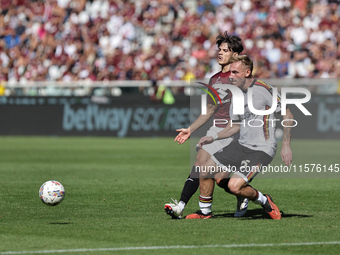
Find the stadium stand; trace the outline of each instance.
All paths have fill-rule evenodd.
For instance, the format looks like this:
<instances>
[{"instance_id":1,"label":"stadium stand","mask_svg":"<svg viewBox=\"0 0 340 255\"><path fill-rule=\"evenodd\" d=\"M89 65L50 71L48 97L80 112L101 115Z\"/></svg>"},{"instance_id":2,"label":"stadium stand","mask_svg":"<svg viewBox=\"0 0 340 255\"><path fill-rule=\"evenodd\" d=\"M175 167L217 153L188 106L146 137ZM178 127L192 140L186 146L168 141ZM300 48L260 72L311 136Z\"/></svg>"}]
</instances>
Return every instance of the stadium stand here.
<instances>
[{"instance_id":1,"label":"stadium stand","mask_svg":"<svg viewBox=\"0 0 340 255\"><path fill-rule=\"evenodd\" d=\"M62 82L83 81L114 81L118 80L173 81L208 78L219 69L216 59L215 39L217 34L225 30L238 35L243 39L246 53L256 61L256 76L263 78L340 78L340 32L339 28L340 4L335 0L283 0L249 1L230 0L192 1L156 0L149 1L97 0L88 1L84 0L2 0L0 8L0 82L7 84L24 84L30 81L58 81Z\"/></svg>"}]
</instances>

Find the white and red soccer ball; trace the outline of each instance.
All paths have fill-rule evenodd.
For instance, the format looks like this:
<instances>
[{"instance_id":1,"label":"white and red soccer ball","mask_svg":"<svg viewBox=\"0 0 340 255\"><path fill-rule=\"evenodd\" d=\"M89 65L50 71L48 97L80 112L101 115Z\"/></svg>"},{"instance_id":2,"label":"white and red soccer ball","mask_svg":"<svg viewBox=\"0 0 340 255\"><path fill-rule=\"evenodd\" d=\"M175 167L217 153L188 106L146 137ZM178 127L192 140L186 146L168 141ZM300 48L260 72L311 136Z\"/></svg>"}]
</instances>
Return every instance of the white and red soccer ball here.
<instances>
[{"instance_id":1,"label":"white and red soccer ball","mask_svg":"<svg viewBox=\"0 0 340 255\"><path fill-rule=\"evenodd\" d=\"M39 196L44 204L52 206L55 206L61 203L65 195L65 190L63 186L60 182L53 180L52 180L45 182L40 188L39 192Z\"/></svg>"}]
</instances>

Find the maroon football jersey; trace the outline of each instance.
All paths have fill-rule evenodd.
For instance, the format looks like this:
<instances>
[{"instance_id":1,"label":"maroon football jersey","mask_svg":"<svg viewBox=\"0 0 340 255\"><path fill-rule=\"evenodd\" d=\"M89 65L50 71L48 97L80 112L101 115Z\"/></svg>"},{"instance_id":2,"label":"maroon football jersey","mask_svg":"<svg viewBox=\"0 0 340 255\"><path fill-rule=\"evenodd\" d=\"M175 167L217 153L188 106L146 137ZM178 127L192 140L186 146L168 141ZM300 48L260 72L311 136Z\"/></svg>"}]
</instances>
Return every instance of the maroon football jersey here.
<instances>
[{"instance_id":1,"label":"maroon football jersey","mask_svg":"<svg viewBox=\"0 0 340 255\"><path fill-rule=\"evenodd\" d=\"M230 115L229 113L232 95L230 90L225 90L221 84L230 84L229 79L230 73L229 71L224 73L220 72L217 73L211 77L209 81L209 85L213 87L217 92L221 100L221 102L214 92L210 91L212 95L213 95L216 102L217 107L214 114L214 119L217 120L217 119L224 120L230 120ZM224 128L227 124L220 124L225 122L224 121L215 121L216 125L215 126ZM215 105L215 103L209 95L206 103Z\"/></svg>"}]
</instances>

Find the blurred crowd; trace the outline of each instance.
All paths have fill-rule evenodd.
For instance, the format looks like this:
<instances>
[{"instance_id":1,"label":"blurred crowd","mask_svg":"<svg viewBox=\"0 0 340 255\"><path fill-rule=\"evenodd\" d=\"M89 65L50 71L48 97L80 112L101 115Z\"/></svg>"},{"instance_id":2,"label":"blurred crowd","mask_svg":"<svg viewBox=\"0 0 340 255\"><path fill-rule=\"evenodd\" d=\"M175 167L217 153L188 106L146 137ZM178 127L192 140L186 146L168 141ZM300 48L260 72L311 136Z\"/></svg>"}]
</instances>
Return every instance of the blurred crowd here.
<instances>
[{"instance_id":1,"label":"blurred crowd","mask_svg":"<svg viewBox=\"0 0 340 255\"><path fill-rule=\"evenodd\" d=\"M221 70L216 60L217 52L215 41L217 35L225 31L240 36L244 43L245 51L256 63L255 75L262 78L299 77L336 78L340 77L340 5L337 0L202 0L195 1L161 0L144 1L110 0L0 0L0 81L12 82L41 81L65 81L88 80L98 81L111 80L186 80L192 78L207 78Z\"/></svg>"}]
</instances>

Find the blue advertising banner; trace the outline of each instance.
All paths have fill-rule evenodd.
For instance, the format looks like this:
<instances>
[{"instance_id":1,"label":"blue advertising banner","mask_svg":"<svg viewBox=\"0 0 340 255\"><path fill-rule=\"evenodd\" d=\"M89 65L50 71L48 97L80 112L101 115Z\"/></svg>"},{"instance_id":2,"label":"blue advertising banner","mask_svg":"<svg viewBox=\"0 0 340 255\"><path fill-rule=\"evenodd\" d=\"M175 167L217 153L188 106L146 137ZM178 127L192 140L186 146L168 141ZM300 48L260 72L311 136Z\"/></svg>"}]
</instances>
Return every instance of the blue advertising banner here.
<instances>
[{"instance_id":1,"label":"blue advertising banner","mask_svg":"<svg viewBox=\"0 0 340 255\"><path fill-rule=\"evenodd\" d=\"M188 127L201 113L200 106L190 108L190 97L182 95L176 97L176 103L169 105L154 102L142 95L123 95L119 97L0 97L0 135L35 135L70 136L106 136L129 137L162 136L176 136L176 128ZM314 96L305 106L311 112L313 116L304 116L300 110L293 106L291 109L298 124L292 130L293 138L299 138L340 139L340 96ZM208 123L201 127L203 136L210 124ZM282 127L278 124L277 129Z\"/></svg>"},{"instance_id":2,"label":"blue advertising banner","mask_svg":"<svg viewBox=\"0 0 340 255\"><path fill-rule=\"evenodd\" d=\"M152 102L149 98L141 95L128 95L130 96L112 97L0 97L0 135L49 135L72 136L113 136L124 137L129 136L133 137L154 136L174 136L177 128L186 127L190 125L190 113L194 119L200 114L199 109L190 112L189 101L189 97L184 96L176 98L176 103L172 105L165 105L161 103Z\"/></svg>"}]
</instances>

